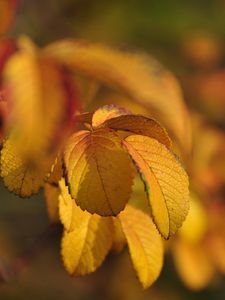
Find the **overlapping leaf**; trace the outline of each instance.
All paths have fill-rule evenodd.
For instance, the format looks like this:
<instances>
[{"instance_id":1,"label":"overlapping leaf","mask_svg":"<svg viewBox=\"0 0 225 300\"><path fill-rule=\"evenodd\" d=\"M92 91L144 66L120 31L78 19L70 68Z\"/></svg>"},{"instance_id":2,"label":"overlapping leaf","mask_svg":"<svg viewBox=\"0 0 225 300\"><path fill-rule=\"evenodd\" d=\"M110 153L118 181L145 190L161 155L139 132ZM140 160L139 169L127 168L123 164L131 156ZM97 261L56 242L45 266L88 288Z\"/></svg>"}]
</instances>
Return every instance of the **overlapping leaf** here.
<instances>
[{"instance_id":1,"label":"overlapping leaf","mask_svg":"<svg viewBox=\"0 0 225 300\"><path fill-rule=\"evenodd\" d=\"M27 197L37 192L44 184L47 173L50 171L53 160L45 161L37 161L36 163L27 161L24 161L24 159L18 151L14 142L14 138L10 136L4 143L1 151L0 164L1 177L3 178L4 183L8 190L14 193L23 197Z\"/></svg>"},{"instance_id":2,"label":"overlapping leaf","mask_svg":"<svg viewBox=\"0 0 225 300\"><path fill-rule=\"evenodd\" d=\"M130 157L123 146L119 137L111 129L100 129L92 132L86 131L82 131L75 134L70 138L65 149L64 159L67 172L67 179L69 184L70 192L75 201L83 210L87 210L91 213L97 213L104 216L117 215L125 206L130 197L133 175L133 171Z\"/></svg>"},{"instance_id":3,"label":"overlapping leaf","mask_svg":"<svg viewBox=\"0 0 225 300\"><path fill-rule=\"evenodd\" d=\"M175 233L184 220L188 212L189 206L188 178L182 166L171 152L163 145L156 140L145 136L137 135L132 135L127 137L125 143L130 154L140 170L141 174L143 174L146 182L149 187L149 200L152 210L154 221L162 235L166 238Z\"/></svg>"},{"instance_id":4,"label":"overlapping leaf","mask_svg":"<svg viewBox=\"0 0 225 300\"><path fill-rule=\"evenodd\" d=\"M116 130L126 131L137 134L151 137L156 139L170 149L171 145L171 141L167 133L163 127L158 124L155 120L139 115L134 115L128 114L130 115L125 115L116 117L112 117L106 120L102 125L102 127L107 127Z\"/></svg>"},{"instance_id":5,"label":"overlapping leaf","mask_svg":"<svg viewBox=\"0 0 225 300\"><path fill-rule=\"evenodd\" d=\"M27 159L40 160L42 156L55 151L60 144L60 141L66 137L67 127L70 122L73 112L73 88L69 82L69 78L60 66L59 66L51 59L40 54L38 50L27 40L20 41L20 50L9 59L4 71L4 83L9 95L10 107L9 124L14 132L15 143L17 147L17 151L20 151Z\"/></svg>"},{"instance_id":6,"label":"overlapping leaf","mask_svg":"<svg viewBox=\"0 0 225 300\"><path fill-rule=\"evenodd\" d=\"M102 218L97 215L91 215L90 213L82 211L71 198L64 181L60 181L61 193L62 191L60 202L61 202L60 206L64 205L64 212L61 207L61 215L66 225L71 217L65 214L65 206L69 206L69 202L73 201L74 214L73 223L73 227L71 231L65 231L62 242L62 255L65 267L69 273L75 276L88 274L96 270L101 264L109 251L112 244L112 227L111 218ZM64 200L66 204L62 204Z\"/></svg>"},{"instance_id":7,"label":"overlapping leaf","mask_svg":"<svg viewBox=\"0 0 225 300\"><path fill-rule=\"evenodd\" d=\"M120 213L119 218L128 243L129 248L134 267L136 271L140 281L145 289L148 287L158 278L162 267L163 261L163 246L161 238L154 224L149 216L140 210L128 205L124 211Z\"/></svg>"}]
</instances>

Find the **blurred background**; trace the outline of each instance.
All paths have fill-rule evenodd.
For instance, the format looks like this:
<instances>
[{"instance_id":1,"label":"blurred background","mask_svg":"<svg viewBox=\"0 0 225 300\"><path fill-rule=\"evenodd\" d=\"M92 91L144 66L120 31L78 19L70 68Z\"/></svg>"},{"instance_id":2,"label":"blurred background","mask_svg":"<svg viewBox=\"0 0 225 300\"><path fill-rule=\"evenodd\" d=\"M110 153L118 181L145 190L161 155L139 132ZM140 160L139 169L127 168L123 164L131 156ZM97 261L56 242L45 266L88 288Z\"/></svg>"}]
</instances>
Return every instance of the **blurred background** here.
<instances>
[{"instance_id":1,"label":"blurred background","mask_svg":"<svg viewBox=\"0 0 225 300\"><path fill-rule=\"evenodd\" d=\"M60 240L63 228L49 223L43 192L29 199L21 199L7 192L1 182L0 189L0 268L1 272L0 299L82 299L121 299L126 300L159 299L208 299L219 300L225 299L225 206L225 1L221 0L172 0L168 1L156 0L116 0L112 1L102 0L47 0L22 0L14 24L9 35L16 37L21 34L28 34L40 47L60 38L72 37L86 39L93 42L101 42L124 49L136 49L150 53L177 77L183 89L185 100L190 110L193 126L193 158L188 169L191 179L192 197L195 204L189 222L188 230L184 230L176 237L166 244L167 253L163 270L159 280L149 289L144 292L135 276L126 249L118 255L109 255L102 267L94 274L81 278L70 278L64 269L60 257Z\"/></svg>"}]
</instances>

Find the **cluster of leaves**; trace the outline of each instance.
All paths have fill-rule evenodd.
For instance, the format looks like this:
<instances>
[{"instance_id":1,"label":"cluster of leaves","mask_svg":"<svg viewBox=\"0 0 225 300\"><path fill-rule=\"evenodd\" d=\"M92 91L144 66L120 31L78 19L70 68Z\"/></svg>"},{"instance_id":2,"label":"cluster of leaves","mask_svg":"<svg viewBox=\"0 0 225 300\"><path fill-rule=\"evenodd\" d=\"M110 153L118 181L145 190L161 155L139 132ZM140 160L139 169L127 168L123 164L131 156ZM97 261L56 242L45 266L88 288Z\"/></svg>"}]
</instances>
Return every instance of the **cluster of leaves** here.
<instances>
[{"instance_id":1,"label":"cluster of leaves","mask_svg":"<svg viewBox=\"0 0 225 300\"><path fill-rule=\"evenodd\" d=\"M9 190L23 197L31 196L44 186L50 216L56 221L58 217L58 205L60 219L64 227L64 233L62 241L62 254L65 267L72 275L83 275L94 271L102 262L110 249L120 251L127 242L131 257L139 278L144 287L151 285L159 275L163 260L163 247L161 236L167 239L177 231L187 215L189 206L188 191L188 178L181 164L173 152L171 141L165 129L157 122L151 118L133 114L124 109L113 106L104 106L91 113L77 113L85 109L85 93L89 93L91 82L96 82L98 87L103 85L145 107L166 126L180 148L188 152L190 148L190 138L183 139L184 133L190 132L187 111L181 99L179 87L172 75L151 58L144 54L128 53L100 45L93 45L79 41L71 40L60 41L40 50L25 36L15 41L4 40L0 41L1 115L1 144L0 171L4 184ZM151 215L135 207L129 202L135 171L135 167L145 184Z\"/></svg>"}]
</instances>

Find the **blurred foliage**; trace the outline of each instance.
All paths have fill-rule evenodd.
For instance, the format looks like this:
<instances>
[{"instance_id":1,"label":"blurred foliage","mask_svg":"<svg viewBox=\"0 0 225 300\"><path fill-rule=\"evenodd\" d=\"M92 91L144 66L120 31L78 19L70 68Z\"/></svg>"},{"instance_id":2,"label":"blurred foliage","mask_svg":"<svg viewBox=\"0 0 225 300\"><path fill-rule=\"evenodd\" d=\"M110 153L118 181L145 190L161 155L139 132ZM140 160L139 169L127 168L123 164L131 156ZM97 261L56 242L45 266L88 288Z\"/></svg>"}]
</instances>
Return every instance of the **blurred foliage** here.
<instances>
[{"instance_id":1,"label":"blurred foliage","mask_svg":"<svg viewBox=\"0 0 225 300\"><path fill-rule=\"evenodd\" d=\"M188 169L192 179L192 189L197 196L211 222L207 232L204 236L204 242L201 246L205 253L205 246L212 239L213 243L224 227L222 220L224 216L225 188L224 138L225 118L225 86L224 82L225 64L225 2L221 0L180 1L176 0L166 1L152 0L122 0L106 1L76 0L52 1L21 0L19 11L10 33L14 37L22 33L28 35L40 46L60 38L73 37L83 38L92 41L99 41L125 49L140 49L151 53L173 71L181 81L189 108L193 111L194 143L193 160L188 163ZM0 286L0 299L22 299L30 297L34 299L113 299L133 300L140 299L211 299L220 300L225 299L224 278L217 273L207 287L201 291L193 292L185 287L175 270L170 251L166 257L166 263L159 280L148 290L143 293L134 275L126 251L120 256L110 256L102 267L95 273L84 278L72 279L64 271L59 258L59 241L62 229L49 224L42 193L30 199L21 199L7 192L1 184L0 190L1 206L0 210L1 254L0 268L3 277ZM168 243L168 249L173 249L172 243L179 243L180 236ZM132 104L132 109L138 112L143 109ZM211 206L212 201L217 208ZM216 215L211 216L216 209ZM196 111L200 114L196 118ZM225 258L223 252L220 257ZM214 260L213 265L218 266Z\"/></svg>"}]
</instances>

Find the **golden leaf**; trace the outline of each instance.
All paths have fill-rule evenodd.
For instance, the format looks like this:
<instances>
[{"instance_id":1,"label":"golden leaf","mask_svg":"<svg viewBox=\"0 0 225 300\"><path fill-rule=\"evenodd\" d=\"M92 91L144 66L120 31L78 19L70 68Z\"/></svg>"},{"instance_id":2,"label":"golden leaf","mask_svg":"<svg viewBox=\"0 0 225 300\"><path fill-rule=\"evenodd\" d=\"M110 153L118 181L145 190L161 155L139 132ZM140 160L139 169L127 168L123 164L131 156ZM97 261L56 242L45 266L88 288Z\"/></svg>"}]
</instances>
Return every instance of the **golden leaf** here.
<instances>
[{"instance_id":1,"label":"golden leaf","mask_svg":"<svg viewBox=\"0 0 225 300\"><path fill-rule=\"evenodd\" d=\"M43 155L54 152L60 144L60 141L66 137L67 127L70 120L70 115L73 111L73 102L71 98L71 93L69 85L69 78L63 70L51 59L39 54L39 52L30 41L22 39L20 42L20 50L10 57L4 69L4 84L9 92L9 100L11 109L9 113L9 127L13 129L15 142L17 145L17 151L22 153L24 157L33 161L37 160L41 160Z\"/></svg>"},{"instance_id":2,"label":"golden leaf","mask_svg":"<svg viewBox=\"0 0 225 300\"><path fill-rule=\"evenodd\" d=\"M114 88L116 88L127 94L131 99L147 108L154 113L155 118L161 122L177 140L183 146L183 150L189 152L191 145L190 123L187 109L184 103L182 93L179 85L177 81L171 73L163 68L158 62L151 57L141 53L129 53L98 44L90 44L86 42L71 40L63 40L48 46L44 52L58 60L72 70L86 76L97 80Z\"/></svg>"},{"instance_id":3,"label":"golden leaf","mask_svg":"<svg viewBox=\"0 0 225 300\"><path fill-rule=\"evenodd\" d=\"M143 212L129 205L127 205L126 209L118 215L121 222L123 230L127 240L130 252L134 267L137 273L138 277L144 288L150 287L158 277L160 273L162 267L163 261L163 245L162 240L154 224L149 216Z\"/></svg>"},{"instance_id":4,"label":"golden leaf","mask_svg":"<svg viewBox=\"0 0 225 300\"><path fill-rule=\"evenodd\" d=\"M145 136L136 135L132 135L126 138L125 144L131 156L144 176L146 183L150 189L149 196L149 200L152 210L153 219L158 229L164 238L168 238L177 231L177 230L182 224L188 212L189 206L188 178L184 170L181 165L172 153L163 145L156 140Z\"/></svg>"},{"instance_id":5,"label":"golden leaf","mask_svg":"<svg viewBox=\"0 0 225 300\"><path fill-rule=\"evenodd\" d=\"M92 215L90 213L82 211L71 198L65 185L65 182L60 182L62 194L60 200L60 215L66 228L73 229L70 231L64 231L64 235L62 241L62 255L65 267L69 273L75 276L88 274L95 271L102 263L110 249L112 244L112 223L111 218L102 218L96 214ZM73 225L71 228L71 217Z\"/></svg>"},{"instance_id":6,"label":"golden leaf","mask_svg":"<svg viewBox=\"0 0 225 300\"><path fill-rule=\"evenodd\" d=\"M66 186L64 178L62 178L59 183L60 190L59 203L59 211L60 219L66 230L68 232L75 230L77 226L83 222L86 218L86 216L90 213L86 212L82 214L81 212L80 214L80 209L76 204L74 199L72 199L70 193L69 195L68 187Z\"/></svg>"},{"instance_id":7,"label":"golden leaf","mask_svg":"<svg viewBox=\"0 0 225 300\"><path fill-rule=\"evenodd\" d=\"M119 130L126 131L137 134L151 137L157 139L160 143L164 144L167 148L171 148L171 141L166 131L159 123L152 119L139 115L133 115L129 114L131 115L124 115L107 119L101 126L102 127L110 128L115 130Z\"/></svg>"},{"instance_id":8,"label":"golden leaf","mask_svg":"<svg viewBox=\"0 0 225 300\"><path fill-rule=\"evenodd\" d=\"M40 188L44 185L45 178L51 167L52 161L43 161L41 160L35 163L27 161L25 162L18 152L12 136L3 143L3 147L1 151L0 165L1 169L1 177L3 177L3 181L8 190L22 197L27 197L32 194L37 193Z\"/></svg>"},{"instance_id":9,"label":"golden leaf","mask_svg":"<svg viewBox=\"0 0 225 300\"><path fill-rule=\"evenodd\" d=\"M92 213L97 213L103 216L117 215L125 206L130 196L133 177L133 169L130 157L126 150L122 145L120 138L110 129L100 129L92 132L86 131L81 131L73 135L68 141L65 148L64 158L70 192L72 197L81 208Z\"/></svg>"}]
</instances>

